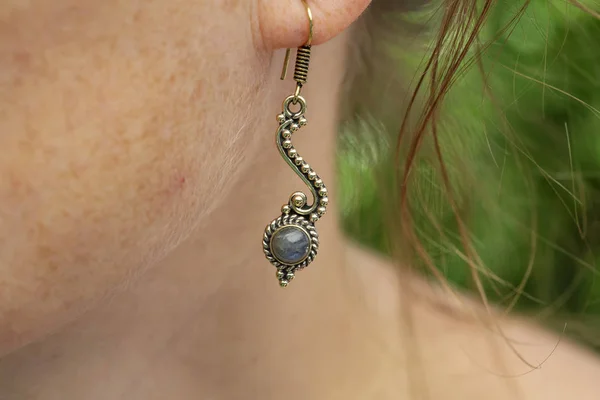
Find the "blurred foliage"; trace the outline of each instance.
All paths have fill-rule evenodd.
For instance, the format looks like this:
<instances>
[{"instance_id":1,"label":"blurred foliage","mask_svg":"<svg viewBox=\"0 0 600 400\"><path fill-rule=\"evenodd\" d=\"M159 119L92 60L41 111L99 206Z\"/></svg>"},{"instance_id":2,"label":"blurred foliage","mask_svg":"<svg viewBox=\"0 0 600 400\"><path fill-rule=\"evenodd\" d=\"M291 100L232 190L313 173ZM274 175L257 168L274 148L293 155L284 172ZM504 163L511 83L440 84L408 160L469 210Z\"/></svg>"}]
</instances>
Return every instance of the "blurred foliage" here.
<instances>
[{"instance_id":1,"label":"blurred foliage","mask_svg":"<svg viewBox=\"0 0 600 400\"><path fill-rule=\"evenodd\" d=\"M532 0L522 17L503 31L524 3L511 0L503 0L495 6L481 34L481 46L487 46L478 69L476 64L460 75L448 94L437 124L443 156L461 218L468 228L469 240L477 254L474 261L489 298L501 305L539 316L545 322L560 328L567 322L569 333L594 346L600 346L600 224L600 19L563 0ZM390 238L387 222L393 213L385 202L392 197L394 135L379 134L398 125L362 114L361 118L346 123L340 160L342 210L347 232L358 240L384 252L397 237ZM465 260L465 248L440 175L440 167L429 140L424 145L411 173L409 195L415 230L434 263L452 283L467 290L474 290L470 267ZM420 46L389 47L394 57L412 76L417 73L427 52L427 42ZM600 1L580 1L592 10L600 10ZM427 10L420 10L415 19L422 20ZM478 49L472 48L471 60Z\"/></svg>"}]
</instances>

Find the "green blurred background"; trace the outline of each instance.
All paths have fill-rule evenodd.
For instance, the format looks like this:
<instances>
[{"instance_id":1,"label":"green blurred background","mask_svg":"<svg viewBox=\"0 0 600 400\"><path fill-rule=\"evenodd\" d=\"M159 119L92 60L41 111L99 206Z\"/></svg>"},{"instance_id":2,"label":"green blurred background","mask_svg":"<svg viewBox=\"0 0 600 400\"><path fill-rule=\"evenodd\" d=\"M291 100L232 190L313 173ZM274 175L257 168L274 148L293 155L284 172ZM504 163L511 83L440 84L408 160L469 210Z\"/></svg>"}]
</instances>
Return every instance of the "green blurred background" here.
<instances>
[{"instance_id":1,"label":"green blurred background","mask_svg":"<svg viewBox=\"0 0 600 400\"><path fill-rule=\"evenodd\" d=\"M481 70L476 64L460 75L447 97L438 121L438 134L460 216L468 228L470 240L479 256L477 267L489 298L502 306L526 313L559 330L567 323L568 334L600 350L600 282L597 262L600 249L600 19L563 0L532 0L517 23L510 23L524 2L500 1L492 10L480 36L482 45L490 44L481 59ZM365 99L343 123L339 163L342 209L346 231L355 239L381 252L389 252L390 244L403 238L390 232L390 189L396 169L393 157L401 113L373 111L377 104ZM425 142L413 169L409 195L415 230L435 264L453 284L467 291L474 290L470 269L466 262L454 215L440 177L440 170L430 142ZM420 31L410 45L386 44L383 48L408 78L416 75L428 53L431 37ZM402 14L403 21L414 22L429 18L431 10L421 9ZM600 11L600 1L581 1L590 10ZM374 89L388 104L393 96L380 93L386 82ZM468 59L472 59L478 48L474 46ZM509 30L499 34L508 24Z\"/></svg>"}]
</instances>

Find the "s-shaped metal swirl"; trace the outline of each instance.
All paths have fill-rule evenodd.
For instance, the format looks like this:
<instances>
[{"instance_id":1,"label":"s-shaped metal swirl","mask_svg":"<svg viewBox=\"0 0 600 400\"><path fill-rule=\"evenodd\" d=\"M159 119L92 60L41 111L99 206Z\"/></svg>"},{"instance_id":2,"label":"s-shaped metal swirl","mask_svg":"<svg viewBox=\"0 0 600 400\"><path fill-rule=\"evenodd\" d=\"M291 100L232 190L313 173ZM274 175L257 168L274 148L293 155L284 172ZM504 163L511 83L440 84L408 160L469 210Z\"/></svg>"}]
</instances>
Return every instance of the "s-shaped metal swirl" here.
<instances>
[{"instance_id":1,"label":"s-shaped metal swirl","mask_svg":"<svg viewBox=\"0 0 600 400\"><path fill-rule=\"evenodd\" d=\"M306 100L301 96L297 96L291 95L283 101L283 113L277 116L277 119L280 124L276 135L276 142L281 155L288 164L304 182L310 190L313 198L312 204L307 204L307 196L302 192L296 192L291 195L288 204L283 206L282 210L284 214L292 212L302 216L307 216L311 222L315 222L325 214L328 203L327 190L322 180L304 159L302 158L294 147L291 140L292 134L307 124L304 114L306 110ZM299 106L299 110L294 112L289 108L294 104Z\"/></svg>"}]
</instances>

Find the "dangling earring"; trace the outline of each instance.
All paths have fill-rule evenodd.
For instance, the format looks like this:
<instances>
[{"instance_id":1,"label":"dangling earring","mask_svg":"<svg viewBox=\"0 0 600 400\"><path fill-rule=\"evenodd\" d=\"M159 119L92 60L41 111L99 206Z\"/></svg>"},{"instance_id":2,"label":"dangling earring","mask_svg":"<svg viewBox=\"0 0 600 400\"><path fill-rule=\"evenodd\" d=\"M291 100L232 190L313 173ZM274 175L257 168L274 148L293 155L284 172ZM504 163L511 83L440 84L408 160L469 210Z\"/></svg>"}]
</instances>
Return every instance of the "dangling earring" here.
<instances>
[{"instance_id":1,"label":"dangling earring","mask_svg":"<svg viewBox=\"0 0 600 400\"><path fill-rule=\"evenodd\" d=\"M305 0L301 0L307 11L309 23L309 36L306 44L298 48L297 52L294 76L296 83L295 93L286 98L283 103L283 112L277 116L278 128L276 132L276 143L280 153L283 158L309 188L313 196L313 201L311 205L307 205L307 195L301 192L296 192L291 195L289 202L281 208L282 215L275 219L266 227L263 238L263 249L267 259L278 269L276 275L281 286L285 288L295 276L295 272L308 266L316 257L319 247L319 240L317 231L314 224L325 214L328 201L327 190L321 179L305 160L301 157L293 146L291 139L294 133L307 124L304 114L307 108L306 101L301 95L301 90L307 79L313 34L313 18L310 8ZM285 79L289 62L291 49L287 49L281 79Z\"/></svg>"}]
</instances>

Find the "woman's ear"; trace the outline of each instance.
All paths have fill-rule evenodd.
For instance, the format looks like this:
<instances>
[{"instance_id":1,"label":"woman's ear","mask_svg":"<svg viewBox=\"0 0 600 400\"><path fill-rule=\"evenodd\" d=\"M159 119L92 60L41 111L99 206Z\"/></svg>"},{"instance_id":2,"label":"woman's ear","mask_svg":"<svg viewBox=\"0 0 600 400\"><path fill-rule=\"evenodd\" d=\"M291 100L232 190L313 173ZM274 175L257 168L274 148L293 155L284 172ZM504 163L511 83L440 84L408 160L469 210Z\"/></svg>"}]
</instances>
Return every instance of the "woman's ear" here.
<instances>
[{"instance_id":1,"label":"woman's ear","mask_svg":"<svg viewBox=\"0 0 600 400\"><path fill-rule=\"evenodd\" d=\"M306 9L302 0L258 0L259 25L264 46L269 50L298 47L306 43L309 32L308 18ZM313 45L323 43L340 33L356 20L372 0L308 0L307 2L311 9L314 23L314 30Z\"/></svg>"}]
</instances>

